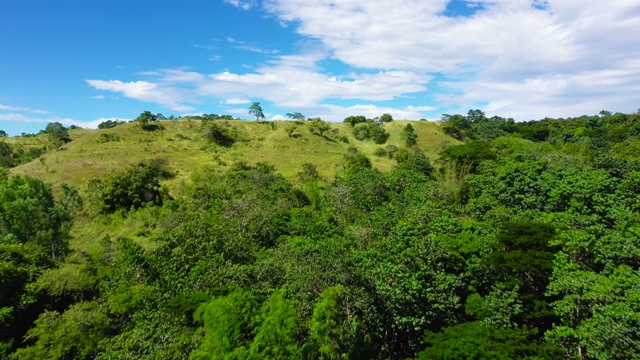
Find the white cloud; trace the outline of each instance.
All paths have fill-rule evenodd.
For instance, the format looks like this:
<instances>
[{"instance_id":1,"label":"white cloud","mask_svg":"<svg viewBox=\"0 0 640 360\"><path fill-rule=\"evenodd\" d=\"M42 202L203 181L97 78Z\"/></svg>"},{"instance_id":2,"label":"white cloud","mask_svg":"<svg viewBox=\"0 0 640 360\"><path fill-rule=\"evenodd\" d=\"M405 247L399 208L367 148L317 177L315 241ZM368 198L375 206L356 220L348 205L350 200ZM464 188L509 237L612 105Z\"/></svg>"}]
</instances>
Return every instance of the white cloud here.
<instances>
[{"instance_id":1,"label":"white cloud","mask_svg":"<svg viewBox=\"0 0 640 360\"><path fill-rule=\"evenodd\" d=\"M47 111L40 110L28 108L29 107L21 107L11 106L0 104L0 110L12 111L29 112L39 114L51 114L51 112Z\"/></svg>"},{"instance_id":2,"label":"white cloud","mask_svg":"<svg viewBox=\"0 0 640 360\"><path fill-rule=\"evenodd\" d=\"M93 99L99 99L99 100L107 98L103 95L97 95L95 96L90 97Z\"/></svg>"},{"instance_id":3,"label":"white cloud","mask_svg":"<svg viewBox=\"0 0 640 360\"><path fill-rule=\"evenodd\" d=\"M240 8L244 10L248 10L254 6L254 2L252 1L231 0L225 0L225 2L234 6Z\"/></svg>"},{"instance_id":4,"label":"white cloud","mask_svg":"<svg viewBox=\"0 0 640 360\"><path fill-rule=\"evenodd\" d=\"M167 86L160 86L154 83L144 81L124 82L117 80L106 81L102 80L87 80L88 84L97 89L121 93L127 97L139 100L161 104L169 109L177 111L192 111L193 107L182 104L181 101L183 97L180 91ZM175 81L192 81L199 78L193 75L195 73L187 73L180 70L165 71L164 75L168 79Z\"/></svg>"},{"instance_id":5,"label":"white cloud","mask_svg":"<svg viewBox=\"0 0 640 360\"><path fill-rule=\"evenodd\" d=\"M237 45L233 47L240 50L244 50L258 53L268 55L275 54L279 53L279 50L273 50L263 49L259 47L243 44L241 45Z\"/></svg>"},{"instance_id":6,"label":"white cloud","mask_svg":"<svg viewBox=\"0 0 640 360\"><path fill-rule=\"evenodd\" d=\"M89 84L98 89L121 93L130 98L157 103L176 111L189 111L194 108L186 103L210 102L212 98L230 105L247 104L233 101L248 99L261 99L278 107L320 114L334 121L359 111L368 116L378 116L382 110L398 118L419 118L435 108L481 108L488 113L525 120L547 116L576 116L605 109L615 111L636 111L640 76L640 37L636 35L640 25L640 3L636 0L611 0L604 2L575 0L476 0L468 2L476 11L472 16L452 18L444 15L450 0L350 0L328 1L291 0L264 0L261 7L276 21L290 25L303 38L297 52L281 55L230 37L225 40L237 48L275 56L262 64L247 66L247 72L218 71L209 73L181 68L139 73L150 81L88 80ZM409 97L415 100L414 107L379 107L376 102ZM255 1L225 0L229 4L246 10L259 4ZM325 60L341 63L348 70L337 71L325 64ZM334 99L361 105L339 107L327 105ZM231 113L246 114L246 109L231 109Z\"/></svg>"},{"instance_id":7,"label":"white cloud","mask_svg":"<svg viewBox=\"0 0 640 360\"><path fill-rule=\"evenodd\" d=\"M424 112L436 110L437 108L430 106L409 106L401 108L387 107L370 104L358 104L351 106L324 105L321 109L310 115L307 117L320 117L325 120L334 121L341 121L348 116L355 115L363 115L369 118L373 118L378 117L385 113L389 113L397 120L414 120L424 118Z\"/></svg>"},{"instance_id":8,"label":"white cloud","mask_svg":"<svg viewBox=\"0 0 640 360\"><path fill-rule=\"evenodd\" d=\"M226 104L235 105L243 104L247 104L251 103L251 100L247 99L231 98L231 99L224 100Z\"/></svg>"},{"instance_id":9,"label":"white cloud","mask_svg":"<svg viewBox=\"0 0 640 360\"><path fill-rule=\"evenodd\" d=\"M96 128L101 123L108 120L128 120L130 119L114 118L102 118L90 121L85 121L67 118L54 117L50 118L37 117L31 116L27 116L22 114L12 113L6 114L0 113L0 121L24 122L29 123L41 123L45 124L53 122L58 122L64 125L73 125L85 128Z\"/></svg>"},{"instance_id":10,"label":"white cloud","mask_svg":"<svg viewBox=\"0 0 640 360\"><path fill-rule=\"evenodd\" d=\"M282 21L294 23L299 34L319 41L328 49L334 58L357 68L409 70L420 74L439 73L447 77L472 74L471 81L447 84L466 95L448 99L468 107L481 103L511 102L512 106L501 109L528 117L532 114L528 109L540 106L546 115L553 115L556 110L577 115L578 108L571 105L577 100L582 104L598 103L621 110L627 110L635 101L622 92L633 86L629 80L626 86L617 81L604 81L609 75L620 79L635 78L640 72L636 67L624 65L627 60L640 58L640 37L636 36L640 25L640 3L634 0L589 1L571 0L549 0L545 2L526 0L475 0L482 10L469 17L450 18L443 15L449 0L408 0L391 2L384 0L309 1L305 0L266 0L264 8ZM555 89L557 78L594 89L590 92L573 85ZM533 100L524 90L532 84L540 84ZM511 94L507 89L522 89ZM595 79L599 79L599 83L589 83ZM623 99L615 98L617 92Z\"/></svg>"}]
</instances>

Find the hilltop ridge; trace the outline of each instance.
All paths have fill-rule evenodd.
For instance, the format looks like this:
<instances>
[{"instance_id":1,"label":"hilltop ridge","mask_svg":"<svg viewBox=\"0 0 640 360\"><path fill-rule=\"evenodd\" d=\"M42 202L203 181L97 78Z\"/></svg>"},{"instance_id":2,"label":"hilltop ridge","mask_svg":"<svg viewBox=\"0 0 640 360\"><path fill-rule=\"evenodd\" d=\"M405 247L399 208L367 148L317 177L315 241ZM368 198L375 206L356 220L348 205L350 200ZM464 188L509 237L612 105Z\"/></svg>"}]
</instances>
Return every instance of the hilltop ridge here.
<instances>
[{"instance_id":1,"label":"hilltop ridge","mask_svg":"<svg viewBox=\"0 0 640 360\"><path fill-rule=\"evenodd\" d=\"M202 121L189 118L157 121L162 130L145 131L136 122L126 123L112 128L91 130L80 129L69 130L72 141L63 145L59 149L49 151L33 161L11 169L10 174L34 176L52 183L65 182L82 189L89 180L146 160L162 159L175 176L164 184L173 192L182 181L187 181L194 172L207 168L224 169L234 163L243 161L251 164L262 162L274 165L279 173L293 182L303 163L311 163L316 166L320 175L332 179L349 148L354 147L370 158L374 167L387 172L396 164L391 158L374 156L375 150L390 145L403 147L402 128L411 122L417 135L417 145L433 163L441 150L447 146L459 142L442 132L438 124L425 121L394 121L383 125L390 136L385 144L377 144L370 140L359 141L354 136L350 125L342 123L328 123L330 136L321 136L310 133L310 122L219 120L215 122L231 130L237 138L234 144L227 147L216 144L207 139L201 126ZM16 137L8 139L11 143L29 146L44 146L47 138L35 137Z\"/></svg>"}]
</instances>

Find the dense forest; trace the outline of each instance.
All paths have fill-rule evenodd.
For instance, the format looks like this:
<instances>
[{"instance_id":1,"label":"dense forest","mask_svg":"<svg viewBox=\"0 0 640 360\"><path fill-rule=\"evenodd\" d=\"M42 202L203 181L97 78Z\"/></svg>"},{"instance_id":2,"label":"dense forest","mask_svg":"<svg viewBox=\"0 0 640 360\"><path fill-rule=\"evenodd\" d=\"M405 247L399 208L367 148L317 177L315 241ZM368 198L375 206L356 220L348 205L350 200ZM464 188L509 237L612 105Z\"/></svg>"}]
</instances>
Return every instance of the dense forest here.
<instances>
[{"instance_id":1,"label":"dense forest","mask_svg":"<svg viewBox=\"0 0 640 360\"><path fill-rule=\"evenodd\" d=\"M470 110L467 115L442 115L441 131L460 141L441 148L437 160L427 157L410 122L403 129L404 146L385 145L390 116L378 120L355 116L344 119L357 139L376 149L373 156L351 148L333 178L322 177L314 163L303 163L294 181L281 175L272 165L246 158L221 169L200 170L174 194L162 185L173 174L163 161L149 160L89 181L79 188L63 183L51 184L35 177L11 175L7 169L40 156L0 141L0 223L0 359L311 359L640 359L640 115L605 112L592 116L519 122ZM123 236L105 235L93 250L70 247L72 225L80 218L104 225L129 218L145 218L137 233L154 235L147 245ZM198 120L212 147L234 147L237 134L224 124L231 119L216 116ZM331 132L332 125L319 119L297 120L288 129L307 127L329 144L345 138ZM58 125L46 130L57 148L71 139ZM395 168L382 172L371 164L375 156L393 159ZM145 116L140 125L152 132L161 127L159 120Z\"/></svg>"}]
</instances>

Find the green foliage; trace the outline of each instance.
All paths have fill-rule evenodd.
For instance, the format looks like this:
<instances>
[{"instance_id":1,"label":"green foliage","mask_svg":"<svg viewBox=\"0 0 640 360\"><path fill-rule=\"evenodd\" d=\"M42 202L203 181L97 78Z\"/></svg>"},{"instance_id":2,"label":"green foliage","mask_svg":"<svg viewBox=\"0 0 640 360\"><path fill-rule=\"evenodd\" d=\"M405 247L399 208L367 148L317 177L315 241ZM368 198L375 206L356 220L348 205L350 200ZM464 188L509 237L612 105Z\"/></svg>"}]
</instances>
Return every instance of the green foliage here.
<instances>
[{"instance_id":1,"label":"green foliage","mask_svg":"<svg viewBox=\"0 0 640 360\"><path fill-rule=\"evenodd\" d=\"M355 315L346 310L348 292L343 285L338 285L327 288L323 291L313 310L313 314L309 325L310 335L304 350L306 358L327 359L354 358L366 341L363 337L362 329L363 325Z\"/></svg>"},{"instance_id":2,"label":"green foliage","mask_svg":"<svg viewBox=\"0 0 640 360\"><path fill-rule=\"evenodd\" d=\"M371 162L367 156L363 154L356 151L357 152L350 152L344 156L344 160L343 167L346 174L351 174L356 172L362 169L369 169L372 167Z\"/></svg>"},{"instance_id":3,"label":"green foliage","mask_svg":"<svg viewBox=\"0 0 640 360\"><path fill-rule=\"evenodd\" d=\"M159 180L159 173L160 169L145 163L133 166L118 172L113 172L102 179L94 179L89 182L87 190L90 194L95 206L103 213L112 213L121 209L127 211L131 209L139 208L148 202L159 205L162 204L163 198L161 191Z\"/></svg>"},{"instance_id":4,"label":"green foliage","mask_svg":"<svg viewBox=\"0 0 640 360\"><path fill-rule=\"evenodd\" d=\"M264 118L265 117L260 102L253 102L251 106L249 108L249 115L254 116L255 116L257 121Z\"/></svg>"},{"instance_id":5,"label":"green foliage","mask_svg":"<svg viewBox=\"0 0 640 360\"><path fill-rule=\"evenodd\" d=\"M164 115L163 117L162 114L154 114L149 111L143 111L135 120L143 130L147 131L162 130L162 126L153 122L164 119Z\"/></svg>"},{"instance_id":6,"label":"green foliage","mask_svg":"<svg viewBox=\"0 0 640 360\"><path fill-rule=\"evenodd\" d=\"M0 137L8 137L8 133L5 131L4 130L0 130Z\"/></svg>"},{"instance_id":7,"label":"green foliage","mask_svg":"<svg viewBox=\"0 0 640 360\"><path fill-rule=\"evenodd\" d=\"M201 345L191 354L190 359L246 359L249 355L249 348L253 339L252 329L259 323L258 317L260 308L258 300L253 293L245 291L235 291L226 296L215 297L211 301L199 308L195 315L195 320L203 323L205 330Z\"/></svg>"},{"instance_id":8,"label":"green foliage","mask_svg":"<svg viewBox=\"0 0 640 360\"><path fill-rule=\"evenodd\" d=\"M614 266L602 273L586 270L580 270L575 264L564 258L554 275L554 280L549 287L549 294L563 296L552 305L562 321L546 333L546 337L564 347L568 356L601 359L627 359L637 357L640 352L640 332L638 331L640 322L640 273L628 266Z\"/></svg>"},{"instance_id":9,"label":"green foliage","mask_svg":"<svg viewBox=\"0 0 640 360\"><path fill-rule=\"evenodd\" d=\"M284 290L275 291L261 306L259 298L249 292L235 291L226 296L217 297L199 308L195 316L197 320L202 322L204 326L204 336L200 345L191 355L190 359L295 359L299 358L298 342L296 338L297 332L297 321L294 309L287 301L284 296Z\"/></svg>"},{"instance_id":10,"label":"green foliage","mask_svg":"<svg viewBox=\"0 0 640 360\"><path fill-rule=\"evenodd\" d=\"M0 237L1 241L10 243L14 242L23 243L30 242L46 248L52 259L65 255L68 249L69 230L71 223L71 218L67 209L54 200L50 185L34 178L25 178L16 176L9 179L0 179Z\"/></svg>"},{"instance_id":11,"label":"green foliage","mask_svg":"<svg viewBox=\"0 0 640 360\"><path fill-rule=\"evenodd\" d=\"M405 142L406 147L410 148L416 145L418 137L412 125L411 124L407 124L403 130L402 135L403 138Z\"/></svg>"},{"instance_id":12,"label":"green foliage","mask_svg":"<svg viewBox=\"0 0 640 360\"><path fill-rule=\"evenodd\" d=\"M170 165L180 170L179 187L172 189L175 200L164 195L157 201L125 203L148 185L157 192L159 179L172 177L163 158L94 181L87 194L88 203L102 210L101 186L110 181L108 194L126 199L114 206L116 214L84 213L79 190L62 183L53 196L50 186L32 178L8 177L8 169L0 169L0 330L0 358L84 358L107 359L144 358L332 359L471 358L536 358L632 359L640 357L640 215L640 155L637 127L640 114L610 114L518 123L472 110L465 115L446 116L443 126L467 142L448 147L441 153L441 173L438 177L421 149L402 147L408 133L420 134L419 144L425 152L426 124L386 124L394 145L359 144L360 148L378 155L373 164L354 148L347 151L342 172L332 180L331 166L314 162L308 151L281 175L273 165L243 163L241 145L212 148L232 166L197 171L189 181L178 163ZM295 141L259 125L226 121L207 115L168 124L185 130L180 147L194 141L200 152L209 148L198 139L195 118L235 132L243 128L243 140L258 137L245 129L255 126L267 131L255 154L257 162L271 140L288 145L305 141L327 147L328 143L314 137ZM3 153L19 163L22 150L35 146L10 138ZM51 249L52 244L66 245L72 218L84 221L74 232L73 252ZM93 227L101 240L93 249L84 245L86 227ZM345 151L336 141L330 145L333 156ZM336 140L338 131L323 131L324 138ZM451 192L450 178L456 179L459 192ZM311 128L317 119L295 125ZM284 123L268 122L274 131ZM353 128L369 127L367 120ZM398 163L392 170L389 157Z\"/></svg>"},{"instance_id":13,"label":"green foliage","mask_svg":"<svg viewBox=\"0 0 640 360\"><path fill-rule=\"evenodd\" d=\"M550 326L555 318L549 308L549 300L545 295L552 271L556 248L550 244L557 233L552 225L537 223L513 223L509 222L502 225L497 237L497 242L493 247L493 251L484 258L485 263L496 272L496 278L503 281L507 288L514 288L518 290L524 311L522 319L516 321L520 324L534 326L545 332Z\"/></svg>"},{"instance_id":14,"label":"green foliage","mask_svg":"<svg viewBox=\"0 0 640 360\"><path fill-rule=\"evenodd\" d=\"M43 132L48 135L51 142L55 148L59 148L63 144L71 141L70 137L69 139L68 129L58 122L53 122L48 124Z\"/></svg>"},{"instance_id":15,"label":"green foliage","mask_svg":"<svg viewBox=\"0 0 640 360\"><path fill-rule=\"evenodd\" d=\"M215 122L206 120L203 121L201 126L204 132L205 137L217 144L225 147L229 147L233 145L236 141L238 136L228 125L220 122Z\"/></svg>"},{"instance_id":16,"label":"green foliage","mask_svg":"<svg viewBox=\"0 0 640 360\"><path fill-rule=\"evenodd\" d=\"M288 118L293 119L291 120L301 121L305 120L305 116L300 113L301 112L295 112L293 113L288 113L286 114Z\"/></svg>"},{"instance_id":17,"label":"green foliage","mask_svg":"<svg viewBox=\"0 0 640 360\"><path fill-rule=\"evenodd\" d=\"M358 124L367 122L367 118L364 116L360 115L358 116L350 116L344 119L343 122L346 123L350 124L353 127Z\"/></svg>"},{"instance_id":18,"label":"green foliage","mask_svg":"<svg viewBox=\"0 0 640 360\"><path fill-rule=\"evenodd\" d=\"M353 133L357 140L361 140L372 139L375 143L380 144L384 144L390 136L381 125L375 123L371 121L362 123L358 123L354 126Z\"/></svg>"},{"instance_id":19,"label":"green foliage","mask_svg":"<svg viewBox=\"0 0 640 360\"><path fill-rule=\"evenodd\" d=\"M33 286L41 272L53 266L51 259L46 250L40 246L30 242L24 244L8 243L4 240L0 240L0 287L4 290L0 291L0 356L5 357L8 351L21 345L22 338L42 309L32 294L28 289Z\"/></svg>"},{"instance_id":20,"label":"green foliage","mask_svg":"<svg viewBox=\"0 0 640 360\"><path fill-rule=\"evenodd\" d=\"M386 113L382 115L381 115L378 121L378 122L382 124L394 121L392 115Z\"/></svg>"},{"instance_id":21,"label":"green foliage","mask_svg":"<svg viewBox=\"0 0 640 360\"><path fill-rule=\"evenodd\" d=\"M107 120L105 121L100 123L97 127L99 129L107 129L115 127L119 125L127 123L125 122L127 121L119 120Z\"/></svg>"},{"instance_id":22,"label":"green foliage","mask_svg":"<svg viewBox=\"0 0 640 360\"><path fill-rule=\"evenodd\" d=\"M409 150L405 148L401 148L393 153L393 157L398 164L398 168L412 171L416 171L425 175L430 176L435 170L431 164L429 160L422 152L417 149L413 150Z\"/></svg>"},{"instance_id":23,"label":"green foliage","mask_svg":"<svg viewBox=\"0 0 640 360\"><path fill-rule=\"evenodd\" d=\"M472 141L462 145L451 146L447 148L442 152L443 161L449 161L461 168L468 168L470 172L474 171L482 161L495 158L494 152L490 145L486 142L480 141Z\"/></svg>"},{"instance_id":24,"label":"green foliage","mask_svg":"<svg viewBox=\"0 0 640 360\"><path fill-rule=\"evenodd\" d=\"M2 141L0 144L0 168L10 168L15 166L16 161L12 146L6 142Z\"/></svg>"},{"instance_id":25,"label":"green foliage","mask_svg":"<svg viewBox=\"0 0 640 360\"><path fill-rule=\"evenodd\" d=\"M92 358L96 355L98 342L106 336L109 328L108 317L101 310L98 304L94 302L82 302L73 305L62 314L55 311L45 311L35 322L35 326L27 334L26 339L35 341L34 345L19 350L12 355L12 359L35 359L39 358L58 359L65 359L74 358L83 359Z\"/></svg>"},{"instance_id":26,"label":"green foliage","mask_svg":"<svg viewBox=\"0 0 640 360\"><path fill-rule=\"evenodd\" d=\"M330 125L328 123L321 120L311 120L310 118L309 125L309 131L313 134L318 136L325 137L327 132L331 129Z\"/></svg>"},{"instance_id":27,"label":"green foliage","mask_svg":"<svg viewBox=\"0 0 640 360\"><path fill-rule=\"evenodd\" d=\"M102 133L97 140L98 144L99 143L116 142L121 140L120 136L118 134L108 133Z\"/></svg>"},{"instance_id":28,"label":"green foliage","mask_svg":"<svg viewBox=\"0 0 640 360\"><path fill-rule=\"evenodd\" d=\"M428 333L425 339L428 348L419 353L416 359L480 359L492 360L497 359L552 359L562 355L551 346L532 343L527 339L527 330L503 328L496 328L476 322L469 322L445 328L442 333Z\"/></svg>"}]
</instances>

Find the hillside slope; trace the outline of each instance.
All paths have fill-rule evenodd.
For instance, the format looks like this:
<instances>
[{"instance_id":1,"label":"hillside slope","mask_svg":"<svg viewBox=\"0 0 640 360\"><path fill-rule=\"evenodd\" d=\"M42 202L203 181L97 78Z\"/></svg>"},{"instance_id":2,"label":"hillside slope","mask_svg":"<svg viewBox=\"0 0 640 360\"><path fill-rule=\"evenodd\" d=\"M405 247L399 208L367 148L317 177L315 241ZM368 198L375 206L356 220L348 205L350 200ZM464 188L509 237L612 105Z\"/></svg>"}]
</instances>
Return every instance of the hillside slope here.
<instances>
[{"instance_id":1,"label":"hillside slope","mask_svg":"<svg viewBox=\"0 0 640 360\"><path fill-rule=\"evenodd\" d=\"M417 145L434 163L443 148L458 141L442 133L439 124L423 121L395 121L384 125L390 136L385 144L379 145L370 140L360 141L354 137L352 126L342 123L330 123L329 137L316 136L310 132L311 122L275 121L262 122L246 121L215 121L237 139L230 147L218 145L206 137L200 120L185 118L175 121L158 121L163 130L145 131L136 123L126 123L110 129L95 130L75 129L68 132L72 141L55 150L50 150L35 160L10 170L10 174L33 176L54 184L65 182L78 188L86 200L87 184L90 180L144 161L161 159L174 177L161 181L172 197L181 197L183 184L189 184L192 174L207 168L224 170L235 163L244 162L251 164L263 162L273 165L279 173L296 185L299 181L297 174L301 171L304 163L314 164L322 177L330 182L339 171L344 157L350 147L355 147L372 161L373 166L384 172L393 169L395 161L387 157L374 156L376 149L392 145L405 147L401 133L406 124L411 123L418 137ZM127 237L147 248L154 246L153 237L158 208L140 209L125 216L117 214L97 215L87 212L76 217L71 232L71 247L77 250L90 251L98 246L99 240L108 235L112 238ZM16 137L8 139L12 144L26 147L46 147L50 145L47 136L43 134L33 137Z\"/></svg>"},{"instance_id":2,"label":"hillside slope","mask_svg":"<svg viewBox=\"0 0 640 360\"><path fill-rule=\"evenodd\" d=\"M207 167L222 169L241 160L249 163L264 162L274 165L281 174L293 181L304 163L315 164L322 177L333 178L349 147L355 147L370 158L374 166L382 171L389 171L394 165L394 160L374 156L375 149L391 144L402 148L401 131L409 121L397 121L386 124L385 128L391 135L386 144L378 145L371 141L360 141L354 138L351 126L341 123L330 123L331 129L348 138L348 143L321 137L309 132L309 122L295 124L290 121L255 122L247 121L219 121L234 132L238 140L231 147L224 147L213 143L204 136L200 120L183 119L176 121L159 121L164 130L144 131L136 123L128 123L110 129L96 130L72 130L71 135L74 140L57 150L51 151L31 162L12 169L10 174L34 176L53 183L65 182L82 189L89 180L143 161L153 159L164 159L169 168L176 176L165 183L171 192L175 191L181 182L188 180L192 173ZM440 150L448 144L458 143L455 139L443 134L436 123L411 121L418 137L418 146L433 162ZM286 132L295 126L291 136ZM31 142L39 140L27 138Z\"/></svg>"}]
</instances>

